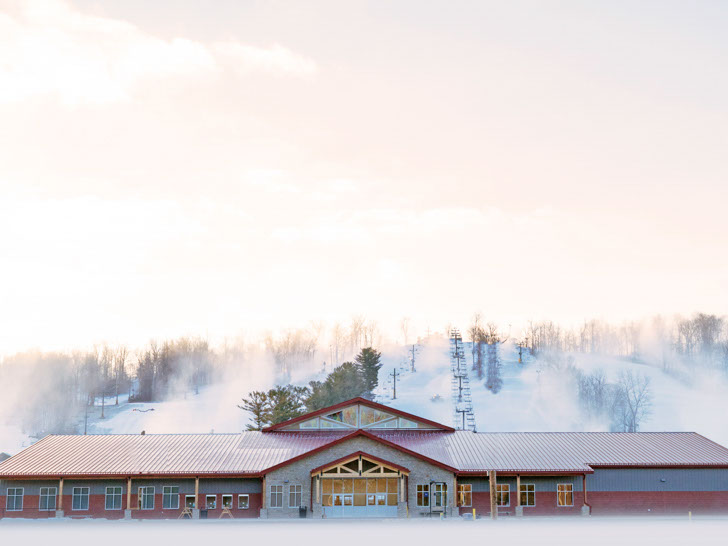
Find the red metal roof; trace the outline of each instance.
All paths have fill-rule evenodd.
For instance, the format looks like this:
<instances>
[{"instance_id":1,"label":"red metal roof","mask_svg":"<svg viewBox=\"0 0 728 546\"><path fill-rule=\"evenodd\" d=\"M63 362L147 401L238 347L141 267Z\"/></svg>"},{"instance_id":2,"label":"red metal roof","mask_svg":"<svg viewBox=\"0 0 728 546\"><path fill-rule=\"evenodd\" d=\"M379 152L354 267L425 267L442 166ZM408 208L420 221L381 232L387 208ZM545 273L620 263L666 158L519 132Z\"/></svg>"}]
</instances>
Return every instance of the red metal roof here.
<instances>
[{"instance_id":1,"label":"red metal roof","mask_svg":"<svg viewBox=\"0 0 728 546\"><path fill-rule=\"evenodd\" d=\"M296 433L265 434L260 432L245 432L236 434L124 435L54 435L48 436L0 465L0 477L26 476L30 477L53 476L109 476L170 475L257 475L264 469L331 443L341 437L342 433L308 433L304 435Z\"/></svg>"},{"instance_id":2,"label":"red metal roof","mask_svg":"<svg viewBox=\"0 0 728 546\"><path fill-rule=\"evenodd\" d=\"M365 436L455 472L476 474L494 470L502 472L586 473L597 467L728 467L728 450L696 433L496 433L400 431L378 431L242 433L237 434L49 436L0 464L0 478L80 476L193 476L197 475L256 476L357 436Z\"/></svg>"},{"instance_id":3,"label":"red metal roof","mask_svg":"<svg viewBox=\"0 0 728 546\"><path fill-rule=\"evenodd\" d=\"M392 431L377 431L375 435L456 468L461 472L484 472L491 470L506 472L590 472L593 467L657 467L676 466L699 467L728 467L728 450L696 433L507 433L474 433L461 430L451 434Z\"/></svg>"}]
</instances>

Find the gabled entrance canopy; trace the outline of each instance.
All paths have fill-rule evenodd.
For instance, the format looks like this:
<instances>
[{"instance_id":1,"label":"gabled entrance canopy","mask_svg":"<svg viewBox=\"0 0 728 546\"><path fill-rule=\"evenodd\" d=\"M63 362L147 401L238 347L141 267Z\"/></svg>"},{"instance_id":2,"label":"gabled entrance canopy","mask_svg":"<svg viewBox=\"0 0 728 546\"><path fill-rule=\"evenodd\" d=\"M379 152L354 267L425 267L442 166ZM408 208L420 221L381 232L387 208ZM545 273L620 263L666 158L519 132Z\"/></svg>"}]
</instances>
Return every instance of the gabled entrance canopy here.
<instances>
[{"instance_id":1,"label":"gabled entrance canopy","mask_svg":"<svg viewBox=\"0 0 728 546\"><path fill-rule=\"evenodd\" d=\"M304 415L263 429L263 432L284 431L351 431L359 429L367 429L388 430L397 429L435 431L455 431L452 427L447 426L362 398L357 398L312 412Z\"/></svg>"},{"instance_id":2,"label":"gabled entrance canopy","mask_svg":"<svg viewBox=\"0 0 728 546\"><path fill-rule=\"evenodd\" d=\"M402 474L409 475L409 470L405 467L366 453L362 451L359 451L313 469L310 471L312 476L320 474L323 477L368 477L372 478L381 477L397 477Z\"/></svg>"}]
</instances>

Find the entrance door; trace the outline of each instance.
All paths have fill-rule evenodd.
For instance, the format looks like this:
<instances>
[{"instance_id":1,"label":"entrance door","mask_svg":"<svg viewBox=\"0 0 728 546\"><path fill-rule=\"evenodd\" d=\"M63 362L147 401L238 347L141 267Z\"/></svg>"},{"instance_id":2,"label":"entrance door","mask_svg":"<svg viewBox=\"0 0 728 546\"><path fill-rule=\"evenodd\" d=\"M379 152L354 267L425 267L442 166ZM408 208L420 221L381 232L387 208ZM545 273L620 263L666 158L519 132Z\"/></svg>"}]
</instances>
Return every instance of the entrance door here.
<instances>
[{"instance_id":1,"label":"entrance door","mask_svg":"<svg viewBox=\"0 0 728 546\"><path fill-rule=\"evenodd\" d=\"M350 517L354 518L367 517L397 517L398 492L397 479L387 478L347 478L343 479L322 479L322 503L325 517Z\"/></svg>"}]
</instances>

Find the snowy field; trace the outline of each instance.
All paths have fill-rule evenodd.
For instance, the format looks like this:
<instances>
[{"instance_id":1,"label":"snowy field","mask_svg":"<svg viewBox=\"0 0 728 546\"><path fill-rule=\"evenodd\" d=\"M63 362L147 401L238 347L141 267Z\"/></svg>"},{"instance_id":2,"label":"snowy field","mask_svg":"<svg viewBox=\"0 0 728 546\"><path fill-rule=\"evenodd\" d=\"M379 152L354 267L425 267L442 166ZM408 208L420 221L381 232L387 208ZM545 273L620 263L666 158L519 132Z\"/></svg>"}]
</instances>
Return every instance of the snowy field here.
<instances>
[{"instance_id":1,"label":"snowy field","mask_svg":"<svg viewBox=\"0 0 728 546\"><path fill-rule=\"evenodd\" d=\"M303 521L210 520L156 521L28 520L0 520L0 544L49 544L72 545L97 543L106 546L159 543L180 545L232 543L282 545L292 544L317 546L335 544L350 546L429 545L505 544L601 545L642 546L646 544L683 546L698 541L704 545L725 545L728 519L610 519L583 518L557 519L539 519L535 518L467 521L458 518L442 521L437 520Z\"/></svg>"}]
</instances>

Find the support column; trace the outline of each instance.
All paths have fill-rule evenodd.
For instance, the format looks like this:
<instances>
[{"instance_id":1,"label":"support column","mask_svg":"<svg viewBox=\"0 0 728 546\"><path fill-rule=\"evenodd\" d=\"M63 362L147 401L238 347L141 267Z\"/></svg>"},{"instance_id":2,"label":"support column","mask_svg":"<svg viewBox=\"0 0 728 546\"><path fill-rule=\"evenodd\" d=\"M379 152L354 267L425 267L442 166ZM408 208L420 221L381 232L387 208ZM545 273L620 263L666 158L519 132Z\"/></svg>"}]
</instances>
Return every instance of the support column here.
<instances>
[{"instance_id":1,"label":"support column","mask_svg":"<svg viewBox=\"0 0 728 546\"><path fill-rule=\"evenodd\" d=\"M192 510L192 519L199 519L200 515L199 502L199 478L197 475L195 478L195 493L194 506Z\"/></svg>"},{"instance_id":2,"label":"support column","mask_svg":"<svg viewBox=\"0 0 728 546\"><path fill-rule=\"evenodd\" d=\"M497 513L496 488L497 483L496 480L497 479L495 471L490 471L489 474L490 503L491 513L491 519L496 520L498 516Z\"/></svg>"},{"instance_id":3,"label":"support column","mask_svg":"<svg viewBox=\"0 0 728 546\"><path fill-rule=\"evenodd\" d=\"M59 480L58 497L57 510L56 508L55 517L60 518L64 517L63 504L63 494L64 478L61 477Z\"/></svg>"},{"instance_id":4,"label":"support column","mask_svg":"<svg viewBox=\"0 0 728 546\"><path fill-rule=\"evenodd\" d=\"M460 495L458 489L458 484L457 475L455 475L454 478L454 491L455 499L454 506L456 510L456 514L459 511L458 508L462 503L461 502Z\"/></svg>"},{"instance_id":5,"label":"support column","mask_svg":"<svg viewBox=\"0 0 728 546\"><path fill-rule=\"evenodd\" d=\"M521 517L519 516L523 516L523 507L521 504L520 489L521 491L521 479L520 474L517 474L516 478L516 502L515 515Z\"/></svg>"},{"instance_id":6,"label":"support column","mask_svg":"<svg viewBox=\"0 0 728 546\"><path fill-rule=\"evenodd\" d=\"M131 519L132 510L131 509L131 499L132 485L132 481L131 477L127 477L127 484L126 507L124 515L124 519Z\"/></svg>"}]
</instances>

